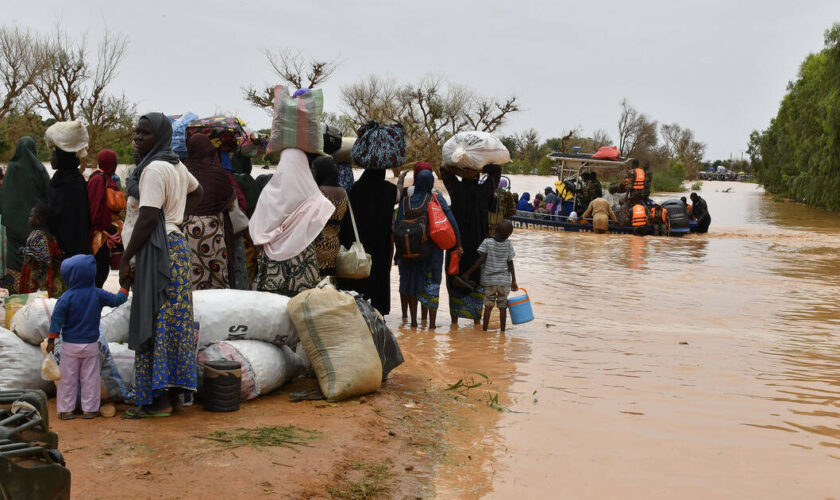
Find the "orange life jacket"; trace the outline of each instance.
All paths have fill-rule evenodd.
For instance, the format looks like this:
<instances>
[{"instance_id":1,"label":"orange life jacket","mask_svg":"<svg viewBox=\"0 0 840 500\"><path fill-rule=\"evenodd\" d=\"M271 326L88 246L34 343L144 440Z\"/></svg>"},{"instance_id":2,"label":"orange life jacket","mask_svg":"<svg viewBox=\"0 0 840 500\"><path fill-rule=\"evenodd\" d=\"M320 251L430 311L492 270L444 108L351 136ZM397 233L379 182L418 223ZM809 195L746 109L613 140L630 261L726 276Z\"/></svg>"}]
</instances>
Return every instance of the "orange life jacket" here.
<instances>
[{"instance_id":1,"label":"orange life jacket","mask_svg":"<svg viewBox=\"0 0 840 500\"><path fill-rule=\"evenodd\" d=\"M643 226L647 225L647 213L644 206L641 204L637 204L633 206L632 219L632 226L634 227Z\"/></svg>"},{"instance_id":2,"label":"orange life jacket","mask_svg":"<svg viewBox=\"0 0 840 500\"><path fill-rule=\"evenodd\" d=\"M644 190L645 186L645 173L643 169L639 168L635 168L635 179L632 188L634 190L640 190L638 191Z\"/></svg>"},{"instance_id":3,"label":"orange life jacket","mask_svg":"<svg viewBox=\"0 0 840 500\"><path fill-rule=\"evenodd\" d=\"M668 213L667 209L663 207L657 207L655 206L651 208L651 220L656 221L660 218L663 223L667 223Z\"/></svg>"}]
</instances>

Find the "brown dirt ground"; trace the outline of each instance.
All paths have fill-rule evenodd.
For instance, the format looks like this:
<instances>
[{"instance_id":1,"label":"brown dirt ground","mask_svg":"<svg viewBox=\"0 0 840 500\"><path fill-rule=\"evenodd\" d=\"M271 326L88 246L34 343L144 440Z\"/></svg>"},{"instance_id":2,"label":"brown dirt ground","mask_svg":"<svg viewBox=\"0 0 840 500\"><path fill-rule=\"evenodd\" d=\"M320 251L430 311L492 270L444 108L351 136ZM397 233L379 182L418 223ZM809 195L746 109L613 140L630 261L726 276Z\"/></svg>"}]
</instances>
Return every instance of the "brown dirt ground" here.
<instances>
[{"instance_id":1,"label":"brown dirt ground","mask_svg":"<svg viewBox=\"0 0 840 500\"><path fill-rule=\"evenodd\" d=\"M299 379L273 394L242 404L240 411L232 413L205 413L199 404L169 418L137 421L129 421L118 418L101 418L91 421L50 419L60 438L59 446L72 473L72 493L74 498L194 498L267 497L328 498L337 490L347 490L350 481L358 481L363 477L362 465L383 465L392 472L380 484L388 489L378 495L393 498L433 497L434 467L444 452L443 436L450 411L456 403L441 390L442 384L425 375L430 367L406 353L406 363L392 374L388 382L377 393L333 404L324 401L290 402L287 393L315 386L315 381ZM321 432L323 437L294 448L274 447L257 448L246 446L233 448L206 438L212 431L288 425ZM120 415L127 407L117 407ZM51 413L56 411L52 400Z\"/></svg>"}]
</instances>

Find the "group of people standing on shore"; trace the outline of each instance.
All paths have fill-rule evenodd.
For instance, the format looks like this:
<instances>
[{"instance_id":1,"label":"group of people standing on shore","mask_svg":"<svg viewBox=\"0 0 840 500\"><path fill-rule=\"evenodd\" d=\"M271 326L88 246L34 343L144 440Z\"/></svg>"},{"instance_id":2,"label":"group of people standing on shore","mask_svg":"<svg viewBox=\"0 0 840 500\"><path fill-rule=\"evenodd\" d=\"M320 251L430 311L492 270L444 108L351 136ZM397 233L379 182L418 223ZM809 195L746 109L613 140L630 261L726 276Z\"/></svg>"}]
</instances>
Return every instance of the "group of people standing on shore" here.
<instances>
[{"instance_id":1,"label":"group of people standing on shore","mask_svg":"<svg viewBox=\"0 0 840 500\"><path fill-rule=\"evenodd\" d=\"M84 310L82 323L72 326L63 321L81 317L69 313L51 328L51 338L98 324L98 307L81 304L81 288L103 287L113 263L118 269L122 296L132 290L129 348L135 351L135 390L137 407L125 413L127 418L168 416L183 398L179 395L196 389L196 350L191 291L205 289L243 288L294 296L329 277L341 289L358 291L384 316L391 311L390 283L391 265L399 266L402 316L417 325L417 304L434 329L442 283L447 284L452 324L465 317L478 324L495 304L502 308L510 289L513 252L507 239L512 229L498 205L501 167L487 164L483 183L479 171L443 167L439 174L451 198L451 205L435 188L435 169L425 161L414 164L414 184L406 189L386 180L384 169L367 169L350 187L332 157L287 148L281 151L276 173L261 182L250 177L251 159L234 153L229 171L224 165L225 156L201 133L188 137L186 158L172 150L172 121L160 112L140 116L133 141L135 166L129 168L124 184L116 174L116 152L105 149L97 154L97 169L85 179L79 168L87 147L87 134L80 122L62 122L45 137L52 150L53 178L38 159L34 138L22 137L8 166L2 190L0 221L5 232L3 285L13 294L46 290L51 297L61 297L66 288L61 271L72 277L73 293L60 300L63 310ZM433 195L456 233L457 243L452 249L435 249L427 260L394 259L393 226L411 210L424 209ZM337 278L336 259L341 247L349 248L357 238L371 258L370 275L362 279ZM508 283L485 299L485 271ZM91 334L63 336L64 342L86 344L76 355L88 356ZM494 214L502 219L493 221L500 244L487 249ZM113 306L124 299L103 295L99 303ZM95 414L94 403L83 403L85 414ZM493 272L485 260L502 267ZM80 260L71 258L78 255L94 256Z\"/></svg>"}]
</instances>

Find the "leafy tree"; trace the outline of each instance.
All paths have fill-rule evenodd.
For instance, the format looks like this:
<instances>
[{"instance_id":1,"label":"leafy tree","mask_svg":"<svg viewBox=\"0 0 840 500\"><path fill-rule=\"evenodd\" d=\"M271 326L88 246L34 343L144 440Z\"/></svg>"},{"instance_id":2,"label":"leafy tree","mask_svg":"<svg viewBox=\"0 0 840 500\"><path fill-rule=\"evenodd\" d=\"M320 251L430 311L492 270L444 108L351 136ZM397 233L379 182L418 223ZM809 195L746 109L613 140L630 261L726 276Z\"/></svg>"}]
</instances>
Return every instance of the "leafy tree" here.
<instances>
[{"instance_id":1,"label":"leafy tree","mask_svg":"<svg viewBox=\"0 0 840 500\"><path fill-rule=\"evenodd\" d=\"M695 177L706 149L706 144L695 140L693 130L682 127L676 123L662 125L661 131L664 141L664 147L669 157L675 159L684 165L687 172L691 179Z\"/></svg>"},{"instance_id":2,"label":"leafy tree","mask_svg":"<svg viewBox=\"0 0 840 500\"><path fill-rule=\"evenodd\" d=\"M748 153L759 182L770 192L816 206L840 211L840 115L840 23L835 23L824 34L825 48L818 53L808 55L802 63L796 80L790 83L776 115L765 130L752 132L749 140Z\"/></svg>"}]
</instances>

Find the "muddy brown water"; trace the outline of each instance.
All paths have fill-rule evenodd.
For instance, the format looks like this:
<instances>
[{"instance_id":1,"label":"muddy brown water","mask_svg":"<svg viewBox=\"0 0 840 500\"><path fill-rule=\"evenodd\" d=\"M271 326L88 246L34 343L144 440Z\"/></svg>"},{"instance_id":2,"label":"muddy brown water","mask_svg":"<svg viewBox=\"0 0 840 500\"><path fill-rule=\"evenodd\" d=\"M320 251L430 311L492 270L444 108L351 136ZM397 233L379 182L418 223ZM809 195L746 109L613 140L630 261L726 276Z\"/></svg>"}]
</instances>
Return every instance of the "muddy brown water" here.
<instances>
[{"instance_id":1,"label":"muddy brown water","mask_svg":"<svg viewBox=\"0 0 840 500\"><path fill-rule=\"evenodd\" d=\"M775 202L753 184L705 182L701 194L708 201L713 220L710 234L663 238L526 230L517 230L513 236L519 285L528 288L537 320L509 328L507 335L476 330L463 319L459 328L450 328L444 290L438 330L407 328L395 314L388 321L399 333L402 348L418 355L446 377L484 382L470 392L477 403L463 408L461 423L452 428L448 451L438 471L436 486L439 497L509 498L526 493L528 498L840 498L840 314L836 309L840 283L840 222L837 215L795 204ZM513 190L537 192L551 179L513 175Z\"/></svg>"}]
</instances>

